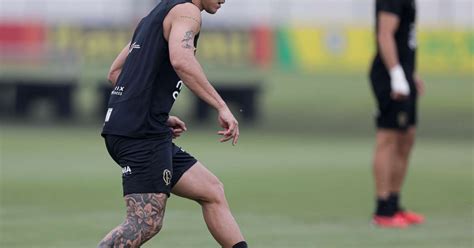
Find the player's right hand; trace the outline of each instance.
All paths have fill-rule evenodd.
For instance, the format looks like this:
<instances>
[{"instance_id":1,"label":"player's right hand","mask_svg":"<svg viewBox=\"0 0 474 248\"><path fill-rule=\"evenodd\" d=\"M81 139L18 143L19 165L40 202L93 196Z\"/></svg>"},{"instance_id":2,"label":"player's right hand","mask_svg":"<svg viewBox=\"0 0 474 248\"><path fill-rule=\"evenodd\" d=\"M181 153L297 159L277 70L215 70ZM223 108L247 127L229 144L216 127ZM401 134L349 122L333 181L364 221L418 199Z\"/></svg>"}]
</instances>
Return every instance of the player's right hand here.
<instances>
[{"instance_id":1,"label":"player's right hand","mask_svg":"<svg viewBox=\"0 0 474 248\"><path fill-rule=\"evenodd\" d=\"M232 139L232 144L236 146L239 136L239 131L238 122L231 112L228 108L224 108L224 109L218 111L218 121L220 125L225 130L217 131L219 135L223 136L220 140L220 142L224 142L228 141Z\"/></svg>"},{"instance_id":2,"label":"player's right hand","mask_svg":"<svg viewBox=\"0 0 474 248\"><path fill-rule=\"evenodd\" d=\"M409 95L410 94L410 90L409 85L402 67L399 65L397 65L390 70L391 84L391 97L395 100L402 100L406 99Z\"/></svg>"},{"instance_id":3,"label":"player's right hand","mask_svg":"<svg viewBox=\"0 0 474 248\"><path fill-rule=\"evenodd\" d=\"M175 139L179 137L186 131L187 131L186 124L176 116L169 116L169 117L166 123L167 125L170 129L172 133L173 137L173 139Z\"/></svg>"}]
</instances>

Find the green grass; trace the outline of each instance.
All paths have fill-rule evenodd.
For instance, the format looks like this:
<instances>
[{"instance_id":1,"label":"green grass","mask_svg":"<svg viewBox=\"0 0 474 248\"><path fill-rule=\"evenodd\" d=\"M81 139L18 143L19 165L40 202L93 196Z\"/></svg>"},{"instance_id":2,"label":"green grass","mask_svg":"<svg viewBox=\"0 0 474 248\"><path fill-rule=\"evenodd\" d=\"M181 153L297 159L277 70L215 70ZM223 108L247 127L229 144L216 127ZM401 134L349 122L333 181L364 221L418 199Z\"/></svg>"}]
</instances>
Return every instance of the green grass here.
<instances>
[{"instance_id":1,"label":"green grass","mask_svg":"<svg viewBox=\"0 0 474 248\"><path fill-rule=\"evenodd\" d=\"M294 73L286 71L274 70L265 73L252 71L239 73L228 70L219 71L209 70L209 78L216 83L224 83L228 81L248 81L261 80L261 93L258 98L259 122L255 123L241 123L250 127L258 127L277 132L302 133L306 132L322 134L327 133L339 133L343 135L361 134L363 136L372 135L376 110L374 98L371 91L367 73L339 72ZM472 140L474 131L473 75L460 75L438 74L422 75L426 86L426 94L419 99L419 125L420 134L427 137L468 139ZM193 98L187 88L182 93L174 108L174 112L190 120L194 110ZM235 108L237 115L240 112Z\"/></svg>"},{"instance_id":2,"label":"green grass","mask_svg":"<svg viewBox=\"0 0 474 248\"><path fill-rule=\"evenodd\" d=\"M368 224L373 206L373 189L370 166L373 143L371 136L355 135L351 136L329 133L322 135L300 131L293 134L268 131L264 129L243 129L240 145L234 147L218 143L213 130L198 130L191 124L190 131L178 143L197 157L225 183L227 195L234 214L252 247L292 248L323 247L385 247L468 248L473 246L473 147L471 139L419 137L403 197L404 204L427 215L427 224L405 230L379 230ZM121 194L120 170L109 157L96 128L60 127L35 127L27 125L2 125L0 131L0 247L94 247L107 231L122 221L124 210ZM163 231L144 247L188 247L199 248L218 247L207 231L197 204L174 196L169 201Z\"/></svg>"},{"instance_id":3,"label":"green grass","mask_svg":"<svg viewBox=\"0 0 474 248\"><path fill-rule=\"evenodd\" d=\"M224 70L218 71L210 69L209 76L212 82L262 80L262 93L259 99L260 119L253 124L240 120L243 127L240 143L237 147L219 144L214 136L216 125L212 119L206 124L192 123L193 101L188 90L183 91L173 112L187 120L190 132L177 142L197 157L225 183L227 195L235 216L252 247L293 248L333 247L442 248L473 247L473 113L473 75L429 75L425 77L427 93L420 101L419 133L403 197L404 204L427 215L427 224L405 230L379 230L369 224L374 199L370 164L373 145L373 123L374 103L365 74L322 72L312 74L294 73L274 70L269 72ZM113 227L121 222L124 215L119 168L109 157L99 134L99 120L91 116L97 108L94 82L81 84L75 100L80 116L63 126L48 120L50 111L38 102L34 113L41 119L10 120L0 127L0 247L93 247ZM173 196L168 203L164 228L160 235L143 247L201 248L218 247L206 229L198 204Z\"/></svg>"}]
</instances>

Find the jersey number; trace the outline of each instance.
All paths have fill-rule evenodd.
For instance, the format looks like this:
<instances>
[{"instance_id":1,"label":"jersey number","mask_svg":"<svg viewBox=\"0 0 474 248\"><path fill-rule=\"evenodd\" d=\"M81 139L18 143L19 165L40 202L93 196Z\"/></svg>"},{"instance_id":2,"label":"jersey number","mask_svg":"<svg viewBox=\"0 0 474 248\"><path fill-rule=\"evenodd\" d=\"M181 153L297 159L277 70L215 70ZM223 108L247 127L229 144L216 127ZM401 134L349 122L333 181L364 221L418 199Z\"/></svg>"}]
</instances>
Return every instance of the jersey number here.
<instances>
[{"instance_id":1,"label":"jersey number","mask_svg":"<svg viewBox=\"0 0 474 248\"><path fill-rule=\"evenodd\" d=\"M183 80L182 82L181 80L177 83L176 88L172 95L175 101L177 98L178 97L183 85Z\"/></svg>"}]
</instances>

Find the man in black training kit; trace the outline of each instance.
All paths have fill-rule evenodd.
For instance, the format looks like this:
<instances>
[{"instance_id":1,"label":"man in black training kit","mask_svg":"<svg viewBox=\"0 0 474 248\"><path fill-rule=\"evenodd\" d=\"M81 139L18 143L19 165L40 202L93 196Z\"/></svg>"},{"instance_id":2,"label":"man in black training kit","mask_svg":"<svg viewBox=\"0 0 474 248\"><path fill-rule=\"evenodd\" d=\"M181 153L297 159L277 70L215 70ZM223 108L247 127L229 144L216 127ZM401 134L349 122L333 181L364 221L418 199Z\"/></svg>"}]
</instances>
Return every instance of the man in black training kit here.
<instances>
[{"instance_id":1,"label":"man in black training kit","mask_svg":"<svg viewBox=\"0 0 474 248\"><path fill-rule=\"evenodd\" d=\"M378 104L376 143L373 164L377 202L373 223L381 227L394 228L404 228L411 224L420 224L425 219L421 215L401 209L399 202L401 189L406 173L410 155L415 139L415 130L417 115L417 96L423 94L423 82L417 77L415 68L416 58L416 49L417 45L415 24L416 16L416 5L415 0L376 0L376 16L377 52L370 73L372 88Z\"/></svg>"},{"instance_id":2,"label":"man in black training kit","mask_svg":"<svg viewBox=\"0 0 474 248\"><path fill-rule=\"evenodd\" d=\"M248 247L230 211L221 182L197 160L180 148L173 144L172 139L178 137L186 130L186 125L178 118L168 114L184 83L195 94L217 110L219 123L223 130L217 133L222 136L220 142L231 141L235 146L239 136L238 123L225 103L209 82L195 56L195 49L201 26L201 10L212 14L216 13L225 0L162 0L138 25L134 33L132 41L126 46L113 63L108 77L114 87L109 103L102 134L109 154L122 168L123 191L127 209L125 221L107 234L97 247L139 247L159 232L162 226L166 203L170 193L196 201L201 205L205 221L210 232L218 243L225 248L243 248Z\"/></svg>"}]
</instances>

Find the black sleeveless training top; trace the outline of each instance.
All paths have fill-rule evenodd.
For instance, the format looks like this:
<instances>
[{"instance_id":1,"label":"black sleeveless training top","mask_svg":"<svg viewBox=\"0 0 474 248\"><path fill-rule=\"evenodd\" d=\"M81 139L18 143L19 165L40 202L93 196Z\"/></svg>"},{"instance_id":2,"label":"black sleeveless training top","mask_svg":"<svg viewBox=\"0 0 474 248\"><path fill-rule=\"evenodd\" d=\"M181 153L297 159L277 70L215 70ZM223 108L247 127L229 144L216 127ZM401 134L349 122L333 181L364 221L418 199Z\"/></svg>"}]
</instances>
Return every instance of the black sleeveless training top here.
<instances>
[{"instance_id":1,"label":"black sleeveless training top","mask_svg":"<svg viewBox=\"0 0 474 248\"><path fill-rule=\"evenodd\" d=\"M171 109L182 88L183 84L171 64L169 56L169 47L163 33L163 22L169 11L178 4L188 3L192 0L162 0L149 14L140 21L134 33L129 49L129 53L115 87L111 93L102 133L103 136L108 134L139 138L162 134L170 131L166 124ZM197 47L198 34L193 42Z\"/></svg>"}]
</instances>

